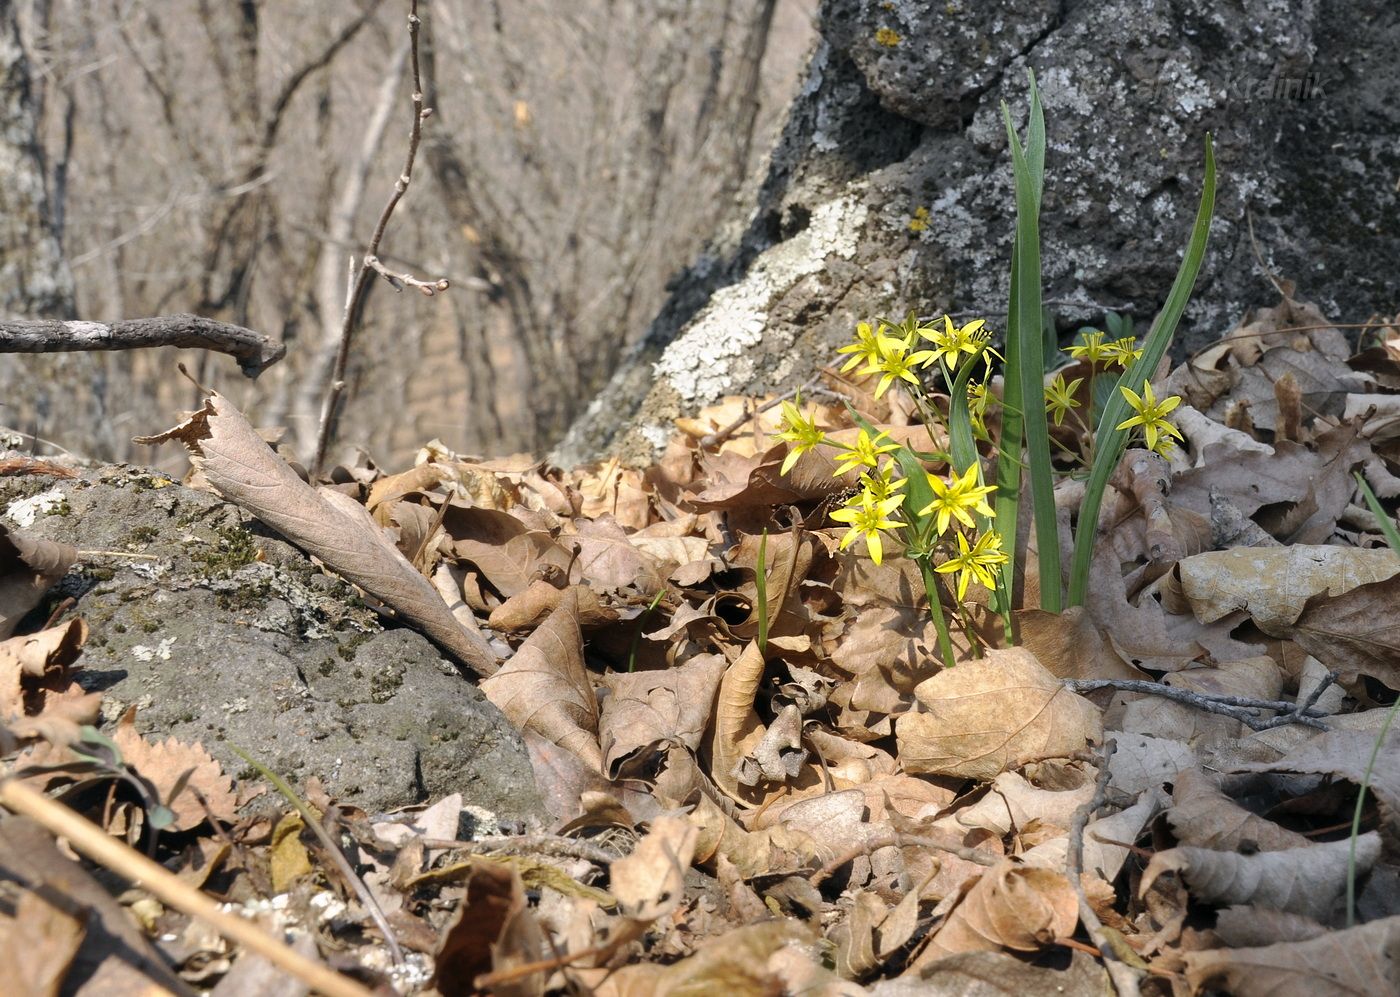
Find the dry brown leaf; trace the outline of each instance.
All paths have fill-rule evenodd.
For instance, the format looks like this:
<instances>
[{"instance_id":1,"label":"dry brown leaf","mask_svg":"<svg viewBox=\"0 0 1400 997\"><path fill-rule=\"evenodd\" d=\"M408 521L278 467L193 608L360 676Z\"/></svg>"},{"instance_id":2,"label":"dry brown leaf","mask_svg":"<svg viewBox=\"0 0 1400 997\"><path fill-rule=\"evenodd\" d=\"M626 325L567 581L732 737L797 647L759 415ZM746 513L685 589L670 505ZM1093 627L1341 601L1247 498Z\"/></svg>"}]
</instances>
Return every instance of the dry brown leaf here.
<instances>
[{"instance_id":1,"label":"dry brown leaf","mask_svg":"<svg viewBox=\"0 0 1400 997\"><path fill-rule=\"evenodd\" d=\"M510 632L535 629L557 608L566 590L544 579L536 579L525 589L517 593L492 611L487 621L493 630ZM615 621L619 618L617 611L602 605L597 593L587 585L571 586L576 593L579 605L579 622L582 627L600 626Z\"/></svg>"},{"instance_id":2,"label":"dry brown leaf","mask_svg":"<svg viewBox=\"0 0 1400 997\"><path fill-rule=\"evenodd\" d=\"M463 509L451 507L443 522L453 542L452 549L456 557L475 566L492 587L507 599L523 591L535 580L542 577L564 583L572 561L572 555L546 532L533 528L509 513L487 509Z\"/></svg>"},{"instance_id":3,"label":"dry brown leaf","mask_svg":"<svg viewBox=\"0 0 1400 997\"><path fill-rule=\"evenodd\" d=\"M1220 791L1217 780L1197 767L1179 773L1174 779L1173 804L1165 816L1179 844L1234 852L1274 851L1309 846L1310 839L1248 811Z\"/></svg>"},{"instance_id":4,"label":"dry brown leaf","mask_svg":"<svg viewBox=\"0 0 1400 997\"><path fill-rule=\"evenodd\" d=\"M185 446L193 463L217 493L245 510L402 615L453 656L480 675L488 675L496 669L495 655L480 636L466 631L452 615L428 579L415 569L385 536L362 506L335 492L310 488L261 438L238 409L216 391L207 397L202 408L181 424L157 436L137 438L137 442L151 444L174 440Z\"/></svg>"},{"instance_id":5,"label":"dry brown leaf","mask_svg":"<svg viewBox=\"0 0 1400 997\"><path fill-rule=\"evenodd\" d=\"M599 725L605 775L614 780L622 774L624 766L644 763L650 759L645 749L670 743L680 744L693 751L699 750L703 735L712 715L717 691L727 663L721 654L694 655L682 665L667 670L608 674L603 681L612 691L603 701Z\"/></svg>"},{"instance_id":6,"label":"dry brown leaf","mask_svg":"<svg viewBox=\"0 0 1400 997\"><path fill-rule=\"evenodd\" d=\"M82 619L74 618L65 623L34 634L11 638L0 643L0 750L12 750L16 743L39 739L48 743L51 751L57 751L81 738L81 726L97 722L102 697L100 692L87 693L71 678L69 666L77 659L89 631ZM47 759L57 763L59 757Z\"/></svg>"},{"instance_id":7,"label":"dry brown leaf","mask_svg":"<svg viewBox=\"0 0 1400 997\"><path fill-rule=\"evenodd\" d=\"M1297 621L1309 598L1323 592L1336 596L1362 585L1391 577L1400 571L1400 562L1390 550L1301 545L1273 548L1248 547L1202 553L1182 560L1177 567L1184 593L1199 621L1208 623L1238 611L1247 611L1263 630L1283 636L1285 628Z\"/></svg>"},{"instance_id":8,"label":"dry brown leaf","mask_svg":"<svg viewBox=\"0 0 1400 997\"><path fill-rule=\"evenodd\" d=\"M1035 608L1016 611L1022 645L1057 678L1087 679L1118 678L1138 679L1147 678L1147 674L1130 665L1105 642L1093 619L1084 608L1075 606L1055 615Z\"/></svg>"},{"instance_id":9,"label":"dry brown leaf","mask_svg":"<svg viewBox=\"0 0 1400 997\"><path fill-rule=\"evenodd\" d=\"M29 537L0 523L0 640L10 637L19 621L40 602L50 587L65 575L77 558L77 551L65 544Z\"/></svg>"},{"instance_id":10,"label":"dry brown leaf","mask_svg":"<svg viewBox=\"0 0 1400 997\"><path fill-rule=\"evenodd\" d=\"M1193 706L1146 694L1128 694L1134 697L1124 708L1121 719L1122 728L1129 733L1178 741L1196 752L1208 752L1232 745L1247 729L1241 721L1201 710ZM1172 673L1163 680L1167 685L1199 693L1276 700L1282 688L1282 672L1272 658L1264 655L1225 663L1217 668L1194 668Z\"/></svg>"},{"instance_id":11,"label":"dry brown leaf","mask_svg":"<svg viewBox=\"0 0 1400 997\"><path fill-rule=\"evenodd\" d=\"M203 822L210 812L219 820L233 822L239 806L233 782L201 744L187 744L172 738L156 743L149 742L136 731L134 720L136 711L133 707L124 713L111 737L121 750L124 762L153 785L162 803L170 807L175 815L174 830L190 830ZM186 788L174 801L169 798L177 783L183 780ZM196 792L208 803L209 812L200 802Z\"/></svg>"},{"instance_id":12,"label":"dry brown leaf","mask_svg":"<svg viewBox=\"0 0 1400 997\"><path fill-rule=\"evenodd\" d=\"M58 997L66 976L84 938L85 926L79 911L68 910L35 892L26 890L20 896L11 916L0 915L0 963L6 992L34 997Z\"/></svg>"},{"instance_id":13,"label":"dry brown leaf","mask_svg":"<svg viewBox=\"0 0 1400 997\"><path fill-rule=\"evenodd\" d=\"M537 961L546 956L544 937L525 895L520 875L512 866L484 861L474 861L465 896L442 931L434 958L433 984L444 997L463 997L480 992L474 982L477 976L489 971L500 971ZM547 973L538 970L492 989L505 997L534 997L544 992Z\"/></svg>"},{"instance_id":14,"label":"dry brown leaf","mask_svg":"<svg viewBox=\"0 0 1400 997\"><path fill-rule=\"evenodd\" d=\"M926 679L914 691L925 712L903 714L896 723L900 759L907 772L990 779L1003 771L1036 759L1068 756L1103 737L1100 710L1086 699L1068 691L1024 648L987 651L985 659L965 663Z\"/></svg>"},{"instance_id":15,"label":"dry brown leaf","mask_svg":"<svg viewBox=\"0 0 1400 997\"><path fill-rule=\"evenodd\" d=\"M1321 920L1329 919L1333 907L1344 892L1352 842L1343 840L1278 851L1247 855L1186 846L1156 852L1143 873L1139 894L1145 896L1159 876L1172 872L1182 876L1195 901L1220 905L1256 905ZM1380 857L1381 839L1377 832L1368 832L1356 840L1355 859L1357 875L1365 875Z\"/></svg>"},{"instance_id":16,"label":"dry brown leaf","mask_svg":"<svg viewBox=\"0 0 1400 997\"><path fill-rule=\"evenodd\" d=\"M744 926L705 940L695 955L668 966L645 964L628 966L616 971L598 971L596 978L579 974L598 997L697 997L708 994L751 995L799 993L807 997L857 997L862 989L848 984L816 965L805 951L813 941L811 930L796 920L780 920Z\"/></svg>"},{"instance_id":17,"label":"dry brown leaf","mask_svg":"<svg viewBox=\"0 0 1400 997\"><path fill-rule=\"evenodd\" d=\"M1104 738L1115 740L1117 748L1109 762L1113 786L1122 791L1133 794L1154 788L1172 780L1179 771L1196 764L1196 757L1193 751L1183 742L1139 734L1116 731L1107 731Z\"/></svg>"},{"instance_id":18,"label":"dry brown leaf","mask_svg":"<svg viewBox=\"0 0 1400 997\"><path fill-rule=\"evenodd\" d=\"M614 862L610 868L610 890L620 903L623 916L649 924L676 908L684 899L685 875L694 857L700 835L697 827L685 817L667 815L654 819L650 829L629 855Z\"/></svg>"},{"instance_id":19,"label":"dry brown leaf","mask_svg":"<svg viewBox=\"0 0 1400 997\"><path fill-rule=\"evenodd\" d=\"M1219 949L1185 953L1187 978L1196 993L1206 990L1223 991L1241 997L1365 997L1400 992L1400 917L1392 917L1345 930L1327 933L1310 940L1294 941L1257 948Z\"/></svg>"},{"instance_id":20,"label":"dry brown leaf","mask_svg":"<svg viewBox=\"0 0 1400 997\"><path fill-rule=\"evenodd\" d=\"M1358 786L1362 783L1374 751L1375 763L1370 772L1369 790L1379 802L1384 820L1380 829L1392 844L1400 843L1400 728L1392 727L1388 732L1385 741L1377 747L1379 731L1367 729L1338 729L1316 734L1275 761L1237 765L1235 772L1293 772L1329 775L1346 780ZM1355 721L1362 717L1372 722L1381 721L1387 711L1378 709L1347 718Z\"/></svg>"},{"instance_id":21,"label":"dry brown leaf","mask_svg":"<svg viewBox=\"0 0 1400 997\"><path fill-rule=\"evenodd\" d=\"M482 692L520 731L531 733L574 754L594 772L601 772L602 755L598 742L598 704L592 681L584 665L581 633L577 621L577 594L571 589L556 609L495 674L481 683Z\"/></svg>"},{"instance_id":22,"label":"dry brown leaf","mask_svg":"<svg viewBox=\"0 0 1400 997\"><path fill-rule=\"evenodd\" d=\"M1309 599L1291 625L1280 629L1280 635L1290 637L1306 651L1345 676L1371 675L1392 689L1400 690L1400 615L1395 611L1400 599L1400 574L1383 580L1360 585L1341 594L1320 594ZM1388 550L1357 552L1386 555L1392 568L1400 566L1400 560Z\"/></svg>"},{"instance_id":23,"label":"dry brown leaf","mask_svg":"<svg viewBox=\"0 0 1400 997\"><path fill-rule=\"evenodd\" d=\"M0 880L38 895L75 916L84 929L75 964L71 992L81 995L139 994L143 997L193 997L193 991L178 977L133 918L129 909L116 901L107 888L77 862L64 855L50 833L30 818L11 814L0 822ZM58 935L53 949L26 950L27 957L11 961L7 952L0 964L0 983L15 983L7 972L26 963L34 967L34 959L59 964L69 944L62 928L52 925ZM0 946L13 948L35 941L31 924L16 936L0 925ZM2 991L7 995L28 993L11 984ZM28 912L22 904L20 914Z\"/></svg>"},{"instance_id":24,"label":"dry brown leaf","mask_svg":"<svg viewBox=\"0 0 1400 997\"><path fill-rule=\"evenodd\" d=\"M1013 859L1005 859L984 873L969 889L941 926L931 937L928 945L910 967L918 970L943 957L964 952L1009 950L1024 952L1035 951L1071 934L1078 922L1078 902L1072 886L1063 874L1048 869L1026 866Z\"/></svg>"},{"instance_id":25,"label":"dry brown leaf","mask_svg":"<svg viewBox=\"0 0 1400 997\"><path fill-rule=\"evenodd\" d=\"M577 546L576 570L579 579L602 593L628 588L649 593L654 592L664 585L664 577L669 571L659 571L656 559L635 545L619 525L609 516L595 521L581 520L575 522L575 532L564 540Z\"/></svg>"},{"instance_id":26,"label":"dry brown leaf","mask_svg":"<svg viewBox=\"0 0 1400 997\"><path fill-rule=\"evenodd\" d=\"M770 794L760 786L746 784L740 780L740 772L768 733L755 708L754 702L766 661L755 640L751 641L734 661L727 666L720 684L708 748L713 782L728 796L746 805L760 805ZM806 637L772 638L768 643L769 652L776 655L786 652L800 653L808 649L809 643ZM803 771L805 778L791 778L791 782L797 788L815 783L815 776L809 763Z\"/></svg>"}]
</instances>

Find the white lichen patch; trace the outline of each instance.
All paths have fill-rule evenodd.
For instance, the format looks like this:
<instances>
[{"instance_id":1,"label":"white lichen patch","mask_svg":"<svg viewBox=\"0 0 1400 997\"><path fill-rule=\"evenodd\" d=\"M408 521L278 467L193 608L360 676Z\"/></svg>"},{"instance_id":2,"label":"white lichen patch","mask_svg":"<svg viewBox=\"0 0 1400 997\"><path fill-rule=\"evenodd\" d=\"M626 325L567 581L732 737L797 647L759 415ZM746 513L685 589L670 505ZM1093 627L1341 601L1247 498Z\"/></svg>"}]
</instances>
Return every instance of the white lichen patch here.
<instances>
[{"instance_id":1,"label":"white lichen patch","mask_svg":"<svg viewBox=\"0 0 1400 997\"><path fill-rule=\"evenodd\" d=\"M161 640L157 646L153 648L145 645L136 645L131 648L132 655L138 660L146 662L158 659L164 661L170 660L171 650L178 639L172 636Z\"/></svg>"},{"instance_id":2,"label":"white lichen patch","mask_svg":"<svg viewBox=\"0 0 1400 997\"><path fill-rule=\"evenodd\" d=\"M67 496L57 487L24 499L16 500L6 507L4 515L23 529L29 527L40 517L62 512L67 506Z\"/></svg>"},{"instance_id":3,"label":"white lichen patch","mask_svg":"<svg viewBox=\"0 0 1400 997\"><path fill-rule=\"evenodd\" d=\"M860 230L866 219L867 209L854 192L815 207L805 230L766 251L755 261L743 281L717 291L686 331L672 343L654 369L657 378L665 378L685 402L702 405L719 399L744 380L745 367L752 367L745 353L763 339L772 303L801 279L820 272L832 256L848 259L854 255Z\"/></svg>"}]
</instances>

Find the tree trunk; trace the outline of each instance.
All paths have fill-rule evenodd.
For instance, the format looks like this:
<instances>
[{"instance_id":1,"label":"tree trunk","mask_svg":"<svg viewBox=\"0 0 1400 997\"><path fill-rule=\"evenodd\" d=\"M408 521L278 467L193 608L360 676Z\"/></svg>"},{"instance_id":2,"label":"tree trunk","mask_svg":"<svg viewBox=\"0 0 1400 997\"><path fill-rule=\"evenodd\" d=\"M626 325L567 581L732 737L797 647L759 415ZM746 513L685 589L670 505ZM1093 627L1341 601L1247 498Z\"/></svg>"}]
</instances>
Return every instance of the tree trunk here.
<instances>
[{"instance_id":1,"label":"tree trunk","mask_svg":"<svg viewBox=\"0 0 1400 997\"><path fill-rule=\"evenodd\" d=\"M1273 5L1257 0L990 0L984 3L873 4L862 0L823 0L818 27L822 35L745 230L717 239L718 249L682 277L648 333L552 455L565 465L608 451L645 463L669 434L674 420L728 395L781 391L810 377L861 319L945 310L983 315L995 330L1005 321L1014 198L1002 107L1024 128L1030 69L1041 85L1049 138L1041 227L1044 291L1064 334L1111 311L1133 315L1144 329L1166 297L1200 197L1205 137L1213 133L1221 180L1210 250L1177 344L1188 349L1216 339L1252 306L1277 300L1261 262L1331 314L1350 321L1396 310L1394 267L1400 256L1400 122L1391 67L1400 37L1400 8L1391 0L1342 0ZM1265 257L1257 262L1249 221Z\"/></svg>"}]
</instances>

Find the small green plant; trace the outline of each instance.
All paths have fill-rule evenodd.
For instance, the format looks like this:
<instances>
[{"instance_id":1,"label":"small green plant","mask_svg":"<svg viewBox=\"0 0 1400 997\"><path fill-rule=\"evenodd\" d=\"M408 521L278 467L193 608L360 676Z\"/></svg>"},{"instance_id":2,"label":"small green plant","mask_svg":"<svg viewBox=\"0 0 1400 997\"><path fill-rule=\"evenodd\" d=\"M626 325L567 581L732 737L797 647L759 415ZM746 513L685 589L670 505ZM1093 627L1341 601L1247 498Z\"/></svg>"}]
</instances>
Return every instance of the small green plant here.
<instances>
[{"instance_id":1,"label":"small green plant","mask_svg":"<svg viewBox=\"0 0 1400 997\"><path fill-rule=\"evenodd\" d=\"M1215 166L1208 138L1202 197L1187 250L1164 308L1142 342L1133 335L1131 320L1109 315L1109 332L1086 328L1060 358L1042 307L1039 232L1046 140L1043 112L1032 74L1029 123L1023 145L1003 104L1015 178L1017 217L1012 256L1004 356L991 347L991 334L982 318L960 324L947 314L927 322L912 312L902 320L878 319L857 323L854 340L836 351L846 358L841 372L872 379L876 400L897 383L912 398L931 440L947 440L946 450L915 452L846 407L858 430L847 442L837 443L796 400L782 403L783 421L777 436L790 447L781 469L787 475L803 455L823 446L835 450L836 477L859 472L859 486L829 518L847 526L841 549L860 541L877 566L886 555L886 541L918 564L945 664L955 660L937 575L956 576L952 604L975 656L982 648L965 606L972 585L987 589L989 607L1001 617L1007 640L1013 639L1012 604L1018 557L1014 544L1023 486L1028 490L1038 557L1040 608L1053 613L1084 601L1103 490L1131 439L1140 439L1147 448L1166 455L1181 435L1168 418L1181 399L1156 397L1150 382L1172 338L1203 259L1214 201ZM1066 600L1054 503L1054 479L1069 474L1084 475L1087 489L1079 513ZM993 382L998 367L1003 375L999 398ZM926 464L945 465L946 473L928 472ZM1077 378L1055 369L1072 365Z\"/></svg>"}]
</instances>

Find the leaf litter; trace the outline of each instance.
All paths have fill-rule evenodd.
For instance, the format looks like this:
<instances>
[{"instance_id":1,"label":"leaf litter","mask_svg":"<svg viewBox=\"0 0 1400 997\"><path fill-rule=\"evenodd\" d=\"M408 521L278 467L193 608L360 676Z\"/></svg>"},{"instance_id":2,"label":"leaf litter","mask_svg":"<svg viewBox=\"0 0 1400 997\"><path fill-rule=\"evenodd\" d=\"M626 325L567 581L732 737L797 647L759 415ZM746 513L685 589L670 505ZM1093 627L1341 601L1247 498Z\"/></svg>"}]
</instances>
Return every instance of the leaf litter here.
<instances>
[{"instance_id":1,"label":"leaf litter","mask_svg":"<svg viewBox=\"0 0 1400 997\"><path fill-rule=\"evenodd\" d=\"M297 808L222 770L201 745L141 737L129 713L103 733L99 694L79 682L87 627L77 618L37 619L77 553L6 528L0 537L0 735L8 781L44 790L214 898L343 974L348 986L455 994L941 994L997 992L1138 993L1373 994L1400 990L1400 730L1387 722L1400 685L1400 567L1352 478L1358 470L1384 502L1400 496L1400 335L1392 329L1359 351L1311 305L1285 297L1165 376L1158 394L1179 393L1182 446L1167 459L1130 450L1109 491L1087 605L1060 613L1019 610L1015 646L998 636L976 594L966 611L991 648L980 658L963 639L955 668L943 668L918 572L902 557L876 565L846 549L829 514L854 480L819 451L800 454L786 475L775 407L736 397L681 422L655 465L632 469L615 460L566 472L526 458L473 460L432 441L407 471L340 467L326 489L309 486L220 394L164 435L190 449L200 485L240 505L358 587L389 616L426 632L524 735L550 815L545 825L458 839L467 807L458 795L402 815L371 815L328 798L313 779ZM265 993L271 964L138 885L117 889L26 816L0 820L0 865L14 885L0 911L0 949L17 993L66 993L82 972L91 991ZM897 387L879 399L830 371L817 394L816 420L839 426L847 405L912 449L937 455L947 442L915 424ZM1076 509L1078 482L1063 479L1056 505ZM53 473L9 462L3 473Z\"/></svg>"}]
</instances>

